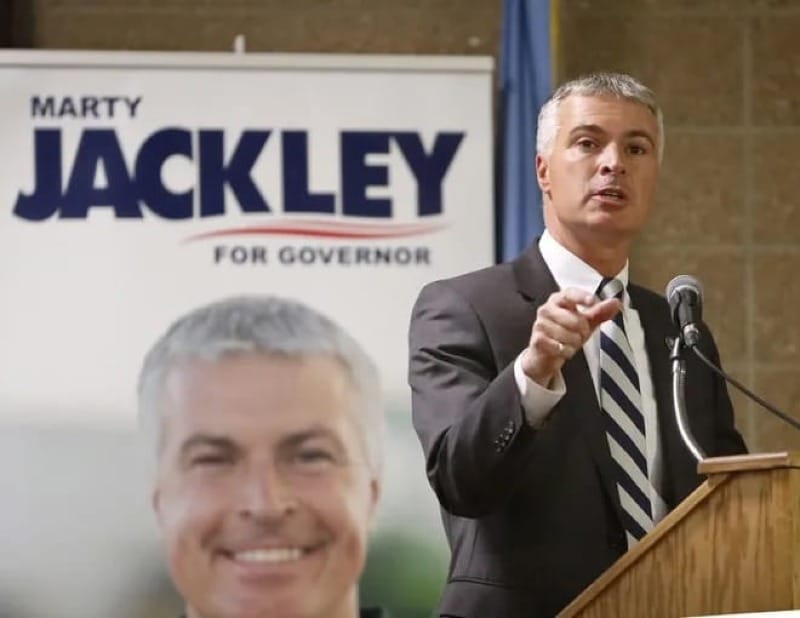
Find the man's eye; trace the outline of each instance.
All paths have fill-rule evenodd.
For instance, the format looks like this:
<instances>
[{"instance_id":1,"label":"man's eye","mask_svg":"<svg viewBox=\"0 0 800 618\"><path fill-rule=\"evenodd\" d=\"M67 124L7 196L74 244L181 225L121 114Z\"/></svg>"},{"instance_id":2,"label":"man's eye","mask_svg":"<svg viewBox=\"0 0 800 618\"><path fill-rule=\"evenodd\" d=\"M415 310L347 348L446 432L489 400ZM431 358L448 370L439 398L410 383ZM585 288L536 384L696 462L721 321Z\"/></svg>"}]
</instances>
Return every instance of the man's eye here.
<instances>
[{"instance_id":1,"label":"man's eye","mask_svg":"<svg viewBox=\"0 0 800 618\"><path fill-rule=\"evenodd\" d=\"M596 144L594 141L587 138L583 138L579 140L578 139L577 144L581 149L586 150L591 150L595 148Z\"/></svg>"},{"instance_id":2,"label":"man's eye","mask_svg":"<svg viewBox=\"0 0 800 618\"><path fill-rule=\"evenodd\" d=\"M224 455L201 455L193 458L191 463L196 466L221 466L231 464L231 457Z\"/></svg>"},{"instance_id":3,"label":"man's eye","mask_svg":"<svg viewBox=\"0 0 800 618\"><path fill-rule=\"evenodd\" d=\"M648 151L646 147L637 144L629 145L629 153L637 155L646 154Z\"/></svg>"},{"instance_id":4,"label":"man's eye","mask_svg":"<svg viewBox=\"0 0 800 618\"><path fill-rule=\"evenodd\" d=\"M298 452L295 459L300 463L309 464L332 463L335 459L332 453L323 449L305 449Z\"/></svg>"}]
</instances>

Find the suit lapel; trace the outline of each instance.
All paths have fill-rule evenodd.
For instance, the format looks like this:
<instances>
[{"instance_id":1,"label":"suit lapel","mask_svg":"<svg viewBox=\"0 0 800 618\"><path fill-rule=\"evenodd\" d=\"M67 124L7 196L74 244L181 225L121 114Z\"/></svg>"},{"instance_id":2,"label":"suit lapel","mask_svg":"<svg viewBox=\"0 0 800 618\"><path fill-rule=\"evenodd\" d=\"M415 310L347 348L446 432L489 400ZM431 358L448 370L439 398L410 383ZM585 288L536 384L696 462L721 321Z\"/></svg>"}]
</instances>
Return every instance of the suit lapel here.
<instances>
[{"instance_id":1,"label":"suit lapel","mask_svg":"<svg viewBox=\"0 0 800 618\"><path fill-rule=\"evenodd\" d=\"M528 300L534 301L537 307L545 302L548 296L559 289L538 248L538 239L513 261L512 266L518 291Z\"/></svg>"},{"instance_id":2,"label":"suit lapel","mask_svg":"<svg viewBox=\"0 0 800 618\"><path fill-rule=\"evenodd\" d=\"M567 391L554 413L573 416L574 422L568 424L580 427L580 432L588 447L596 464L599 476L620 522L622 521L622 510L616 484L616 478L607 440L605 425L597 398L596 391L583 350L579 350L561 369L567 387ZM533 313L551 294L559 289L538 248L538 240L512 263L518 289L521 295L533 305Z\"/></svg>"}]
</instances>

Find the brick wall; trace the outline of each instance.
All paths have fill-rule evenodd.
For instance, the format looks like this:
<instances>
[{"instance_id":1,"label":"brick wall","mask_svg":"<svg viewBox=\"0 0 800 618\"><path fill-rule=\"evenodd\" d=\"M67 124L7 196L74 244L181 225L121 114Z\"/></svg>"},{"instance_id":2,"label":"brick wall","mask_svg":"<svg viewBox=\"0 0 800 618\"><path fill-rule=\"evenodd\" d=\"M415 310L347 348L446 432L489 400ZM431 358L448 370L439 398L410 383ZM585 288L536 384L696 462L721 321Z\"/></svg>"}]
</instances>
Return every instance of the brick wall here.
<instances>
[{"instance_id":1,"label":"brick wall","mask_svg":"<svg viewBox=\"0 0 800 618\"><path fill-rule=\"evenodd\" d=\"M11 0L16 3L32 3L33 32L29 45L34 47L65 48L163 50L229 50L236 34L245 34L249 51L493 54L496 49L499 33L499 3L485 0L123 0Z\"/></svg>"},{"instance_id":2,"label":"brick wall","mask_svg":"<svg viewBox=\"0 0 800 618\"><path fill-rule=\"evenodd\" d=\"M629 72L653 87L664 106L667 129L665 159L653 219L634 250L633 276L659 291L673 275L685 272L697 275L705 283L707 302L706 316L717 336L724 363L738 378L800 418L800 318L795 314L800 303L800 177L794 140L800 133L800 7L799 0L561 0L561 75L567 78L590 70L611 69ZM800 448L800 435L757 410L740 396L734 396L739 424L753 450Z\"/></svg>"}]
</instances>

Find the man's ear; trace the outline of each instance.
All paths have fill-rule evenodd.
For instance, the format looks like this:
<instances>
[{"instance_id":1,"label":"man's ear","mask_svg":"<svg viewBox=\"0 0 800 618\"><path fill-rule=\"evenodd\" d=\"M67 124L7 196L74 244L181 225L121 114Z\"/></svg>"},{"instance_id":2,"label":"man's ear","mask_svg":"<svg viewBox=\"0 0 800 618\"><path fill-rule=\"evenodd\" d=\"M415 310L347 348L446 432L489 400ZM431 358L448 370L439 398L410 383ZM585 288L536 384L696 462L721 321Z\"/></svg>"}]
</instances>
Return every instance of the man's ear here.
<instances>
[{"instance_id":1,"label":"man's ear","mask_svg":"<svg viewBox=\"0 0 800 618\"><path fill-rule=\"evenodd\" d=\"M537 153L535 159L535 166L537 181L540 188L543 194L548 194L550 189L549 168L548 161L541 154Z\"/></svg>"},{"instance_id":2,"label":"man's ear","mask_svg":"<svg viewBox=\"0 0 800 618\"><path fill-rule=\"evenodd\" d=\"M370 481L369 493L370 491L368 508L369 526L370 531L374 530L375 520L376 522L375 516L381 493L381 484L379 478L372 478Z\"/></svg>"},{"instance_id":3,"label":"man's ear","mask_svg":"<svg viewBox=\"0 0 800 618\"><path fill-rule=\"evenodd\" d=\"M380 482L377 478L373 478L370 482L371 506L371 513L374 513L380 498L381 492L381 486Z\"/></svg>"}]
</instances>

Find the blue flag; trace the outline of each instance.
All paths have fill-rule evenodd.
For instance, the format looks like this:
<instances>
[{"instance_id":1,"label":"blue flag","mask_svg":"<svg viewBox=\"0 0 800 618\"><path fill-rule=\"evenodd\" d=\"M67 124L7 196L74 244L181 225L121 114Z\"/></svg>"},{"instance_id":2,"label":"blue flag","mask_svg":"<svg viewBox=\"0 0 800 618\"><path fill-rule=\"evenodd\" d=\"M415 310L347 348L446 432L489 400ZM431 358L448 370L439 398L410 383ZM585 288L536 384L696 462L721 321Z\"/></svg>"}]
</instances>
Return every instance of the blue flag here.
<instances>
[{"instance_id":1,"label":"blue flag","mask_svg":"<svg viewBox=\"0 0 800 618\"><path fill-rule=\"evenodd\" d=\"M501 105L498 171L497 248L497 261L505 261L516 256L537 236L543 231L542 204L535 173L535 140L538 111L551 92L551 65L550 0L503 0L503 25L500 58L500 83Z\"/></svg>"}]
</instances>

